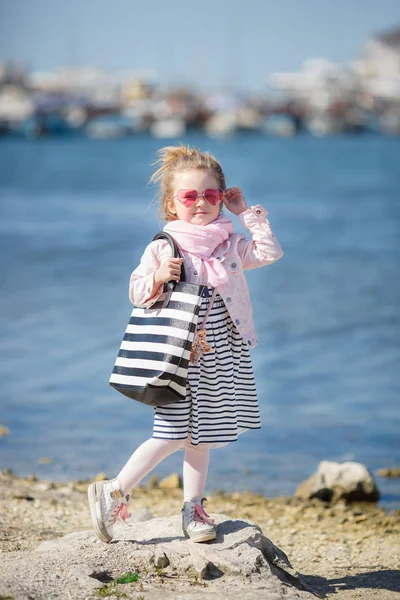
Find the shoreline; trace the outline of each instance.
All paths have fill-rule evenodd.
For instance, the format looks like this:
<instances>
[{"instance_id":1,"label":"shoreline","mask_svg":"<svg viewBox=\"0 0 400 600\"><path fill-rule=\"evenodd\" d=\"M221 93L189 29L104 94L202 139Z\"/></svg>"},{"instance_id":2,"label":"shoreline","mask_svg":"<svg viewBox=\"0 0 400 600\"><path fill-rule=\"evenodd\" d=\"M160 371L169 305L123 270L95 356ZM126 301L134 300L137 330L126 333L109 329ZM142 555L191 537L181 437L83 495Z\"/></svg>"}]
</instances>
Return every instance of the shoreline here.
<instances>
[{"instance_id":1,"label":"shoreline","mask_svg":"<svg viewBox=\"0 0 400 600\"><path fill-rule=\"evenodd\" d=\"M381 490L387 486L389 482L395 481L396 488L399 484L398 468L392 468L381 468L371 472L377 484L380 494L379 500L373 504L376 508L381 509L389 515L394 511L400 511L400 494L394 493L390 490ZM75 485L78 487L84 487L94 481L100 479L108 479L111 477L104 471L97 473L90 479L65 476L53 478L44 474L36 474L32 472L27 475L20 475L14 472L12 468L7 467L0 471L0 485L2 474L10 473L12 477L22 481L50 482L57 486L64 486ZM295 491L294 493L270 495L261 491L254 491L253 489L243 487L242 489L230 491L224 488L210 487L207 490L206 495L213 496L239 494L245 493L270 500L296 498ZM137 489L152 489L157 488L159 483L165 479L169 479L172 475L181 478L179 474L172 472L166 475L150 474L146 477L146 482L139 485ZM305 478L296 488L303 483L307 480ZM396 471L395 476L389 473ZM365 505L370 504L367 501Z\"/></svg>"},{"instance_id":2,"label":"shoreline","mask_svg":"<svg viewBox=\"0 0 400 600\"><path fill-rule=\"evenodd\" d=\"M360 503L348 505L341 501L333 505L315 499L307 501L291 496L270 498L248 491L230 493L218 491L208 495L207 512L225 514L230 517L247 519L258 524L266 536L287 554L294 568L319 587L319 591L324 597L339 600L390 600L396 598L400 587L400 576L395 574L400 567L400 509L394 509L390 514L375 504ZM90 481L54 482L33 477L19 478L7 469L0 473L0 553L14 552L19 555L36 548L41 542L63 536L72 532L92 530L86 492ZM145 508L155 517L178 515L182 501L182 489L176 487L162 488L154 479L132 491L127 510L133 513Z\"/></svg>"}]
</instances>

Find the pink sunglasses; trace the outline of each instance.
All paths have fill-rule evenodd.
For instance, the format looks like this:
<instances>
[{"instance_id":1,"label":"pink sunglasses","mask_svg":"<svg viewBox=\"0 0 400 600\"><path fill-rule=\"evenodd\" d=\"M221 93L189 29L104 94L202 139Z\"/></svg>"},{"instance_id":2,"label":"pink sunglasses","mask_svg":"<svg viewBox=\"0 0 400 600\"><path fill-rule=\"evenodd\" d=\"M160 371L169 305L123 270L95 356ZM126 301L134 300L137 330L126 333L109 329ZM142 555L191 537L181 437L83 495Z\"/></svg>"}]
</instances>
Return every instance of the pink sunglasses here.
<instances>
[{"instance_id":1,"label":"pink sunglasses","mask_svg":"<svg viewBox=\"0 0 400 600\"><path fill-rule=\"evenodd\" d=\"M196 203L199 197L203 197L207 202L214 206L215 206L221 202L223 198L225 192L220 188L211 188L205 190L203 194L199 194L196 190L192 190L182 189L177 192L176 197L185 207L189 207Z\"/></svg>"}]
</instances>

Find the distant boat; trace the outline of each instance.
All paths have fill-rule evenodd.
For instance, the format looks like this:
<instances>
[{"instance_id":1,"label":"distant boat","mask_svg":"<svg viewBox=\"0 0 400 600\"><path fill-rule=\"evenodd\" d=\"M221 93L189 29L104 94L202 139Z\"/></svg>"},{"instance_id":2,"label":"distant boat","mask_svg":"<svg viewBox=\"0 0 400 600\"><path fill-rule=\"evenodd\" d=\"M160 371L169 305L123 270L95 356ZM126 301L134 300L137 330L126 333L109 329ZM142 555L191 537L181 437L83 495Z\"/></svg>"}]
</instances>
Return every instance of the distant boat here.
<instances>
[{"instance_id":1,"label":"distant boat","mask_svg":"<svg viewBox=\"0 0 400 600\"><path fill-rule=\"evenodd\" d=\"M131 118L125 115L117 114L111 114L109 115L104 115L93 118L86 126L85 130L87 135L92 138L107 139L112 139L125 137L134 133L134 126Z\"/></svg>"},{"instance_id":2,"label":"distant boat","mask_svg":"<svg viewBox=\"0 0 400 600\"><path fill-rule=\"evenodd\" d=\"M304 124L306 130L316 137L322 137L338 132L341 128L338 122L334 119L325 114L323 115L317 115L305 120Z\"/></svg>"},{"instance_id":3,"label":"distant boat","mask_svg":"<svg viewBox=\"0 0 400 600\"><path fill-rule=\"evenodd\" d=\"M216 112L211 116L208 119L205 124L205 130L207 134L211 137L226 137L235 134L238 128L238 123L235 111L221 111Z\"/></svg>"},{"instance_id":4,"label":"distant boat","mask_svg":"<svg viewBox=\"0 0 400 600\"><path fill-rule=\"evenodd\" d=\"M382 133L387 134L391 134L393 135L400 134L400 118L399 111L395 109L390 109L380 116L379 121L379 128Z\"/></svg>"},{"instance_id":5,"label":"distant boat","mask_svg":"<svg viewBox=\"0 0 400 600\"><path fill-rule=\"evenodd\" d=\"M296 124L294 120L290 115L282 114L273 114L264 119L260 126L260 128L265 134L278 137L287 138L294 136L296 133Z\"/></svg>"},{"instance_id":6,"label":"distant boat","mask_svg":"<svg viewBox=\"0 0 400 600\"><path fill-rule=\"evenodd\" d=\"M68 135L80 133L81 129L70 124L64 116L56 112L48 112L41 114L36 114L20 122L14 129L14 133L21 135L29 139L33 139L47 135Z\"/></svg>"},{"instance_id":7,"label":"distant boat","mask_svg":"<svg viewBox=\"0 0 400 600\"><path fill-rule=\"evenodd\" d=\"M13 85L4 85L0 90L0 133L7 134L12 134L18 131L21 122L31 117L35 110L33 102L25 91Z\"/></svg>"},{"instance_id":8,"label":"distant boat","mask_svg":"<svg viewBox=\"0 0 400 600\"><path fill-rule=\"evenodd\" d=\"M180 117L165 117L167 118L158 119L151 125L150 130L151 135L157 138L174 138L179 137L185 135L186 131L186 123L184 119Z\"/></svg>"}]
</instances>

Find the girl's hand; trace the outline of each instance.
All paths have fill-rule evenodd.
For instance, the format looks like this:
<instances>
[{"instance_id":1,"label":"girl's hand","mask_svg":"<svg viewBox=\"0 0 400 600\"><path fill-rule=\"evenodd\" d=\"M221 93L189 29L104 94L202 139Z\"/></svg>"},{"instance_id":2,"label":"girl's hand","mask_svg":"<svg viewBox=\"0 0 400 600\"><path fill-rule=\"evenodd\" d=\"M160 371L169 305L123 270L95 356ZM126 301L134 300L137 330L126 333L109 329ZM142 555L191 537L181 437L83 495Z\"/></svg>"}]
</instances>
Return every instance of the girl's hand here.
<instances>
[{"instance_id":1,"label":"girl's hand","mask_svg":"<svg viewBox=\"0 0 400 600\"><path fill-rule=\"evenodd\" d=\"M154 276L154 283L158 285L168 282L172 280L179 281L181 272L181 265L183 261L183 258L177 258L167 257L161 261L160 267L155 271Z\"/></svg>"},{"instance_id":2,"label":"girl's hand","mask_svg":"<svg viewBox=\"0 0 400 600\"><path fill-rule=\"evenodd\" d=\"M237 215L243 212L248 208L245 197L239 187L233 187L226 190L223 199L223 201L228 210L234 214Z\"/></svg>"}]
</instances>

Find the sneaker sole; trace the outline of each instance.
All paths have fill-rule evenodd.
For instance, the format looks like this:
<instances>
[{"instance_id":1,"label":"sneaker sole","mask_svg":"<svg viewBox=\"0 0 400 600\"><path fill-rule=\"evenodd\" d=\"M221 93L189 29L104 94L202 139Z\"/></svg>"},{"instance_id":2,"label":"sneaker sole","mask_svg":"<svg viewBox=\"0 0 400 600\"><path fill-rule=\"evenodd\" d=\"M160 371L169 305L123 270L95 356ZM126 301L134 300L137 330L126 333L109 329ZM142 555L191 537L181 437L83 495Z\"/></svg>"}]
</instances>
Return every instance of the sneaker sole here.
<instances>
[{"instance_id":1,"label":"sneaker sole","mask_svg":"<svg viewBox=\"0 0 400 600\"><path fill-rule=\"evenodd\" d=\"M96 503L99 499L101 495L102 491L102 484L95 483L89 484L88 491L88 497L91 515L92 521L93 526L97 536L103 543L108 543L112 540L111 536L106 535L99 525L99 520L97 516L96 509ZM97 486L99 486L99 490L98 491Z\"/></svg>"},{"instance_id":2,"label":"sneaker sole","mask_svg":"<svg viewBox=\"0 0 400 600\"><path fill-rule=\"evenodd\" d=\"M208 541L210 541L216 538L216 533L217 532L213 531L212 532L201 534L193 535L187 534L189 533L184 532L184 535L193 542L198 543Z\"/></svg>"}]
</instances>

